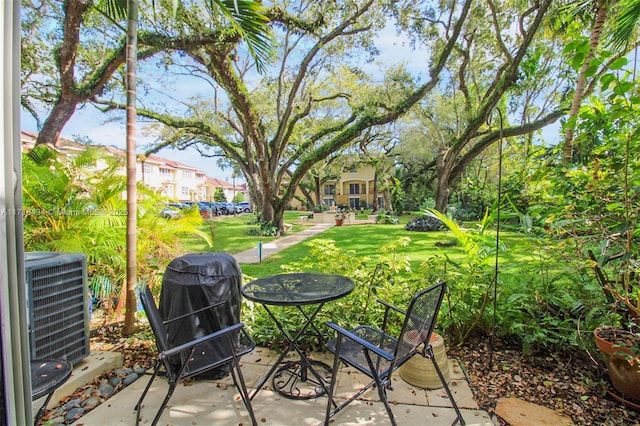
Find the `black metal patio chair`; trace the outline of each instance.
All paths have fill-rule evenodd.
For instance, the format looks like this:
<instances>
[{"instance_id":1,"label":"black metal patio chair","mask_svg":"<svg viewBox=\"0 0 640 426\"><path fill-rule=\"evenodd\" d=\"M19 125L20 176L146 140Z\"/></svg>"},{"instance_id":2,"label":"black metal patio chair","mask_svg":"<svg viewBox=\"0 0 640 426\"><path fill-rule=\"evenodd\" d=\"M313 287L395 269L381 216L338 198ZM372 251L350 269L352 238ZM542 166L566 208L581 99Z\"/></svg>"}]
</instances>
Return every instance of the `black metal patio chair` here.
<instances>
[{"instance_id":1,"label":"black metal patio chair","mask_svg":"<svg viewBox=\"0 0 640 426\"><path fill-rule=\"evenodd\" d=\"M167 393L151 425L156 425L162 413L179 382L219 367L229 365L234 384L238 390L251 419L253 425L257 425L244 379L239 364L239 357L250 352L255 348L255 344L246 331L242 323L238 323L222 328L217 317L216 310L225 308L226 301L219 302L191 313L177 317L165 322L161 320L160 314L148 286L144 286L140 293L141 301L154 334L159 354L153 368L153 374L135 407L136 413L136 425L139 421L142 403L160 369L164 369L168 378L169 386ZM167 325L183 320L207 310L212 312L216 326L219 330L174 347L169 347ZM199 362L194 365L192 356L197 351L199 355ZM203 355L201 351L209 351L206 355L207 363L202 362ZM210 350L212 341L215 345L217 350Z\"/></svg>"},{"instance_id":2,"label":"black metal patio chair","mask_svg":"<svg viewBox=\"0 0 640 426\"><path fill-rule=\"evenodd\" d=\"M421 291L411 299L407 312L380 300L377 301L384 305L384 315L381 329L365 325L359 326L350 331L343 328L332 322L326 324L338 333L337 338L328 342L327 347L334 355L334 360L325 420L325 425L329 424L330 419L340 411L372 387L376 387L380 398L385 407L392 425L397 425L387 398L387 390L391 389L392 373L413 356L418 354L431 359L437 373L456 412L456 418L452 424L460 423L464 425L464 420L437 362L434 355L430 340L444 294L446 283L441 282ZM334 399L339 365L341 361L353 367L373 380L339 406ZM397 338L387 333L389 314L394 312L404 315L403 326Z\"/></svg>"}]
</instances>

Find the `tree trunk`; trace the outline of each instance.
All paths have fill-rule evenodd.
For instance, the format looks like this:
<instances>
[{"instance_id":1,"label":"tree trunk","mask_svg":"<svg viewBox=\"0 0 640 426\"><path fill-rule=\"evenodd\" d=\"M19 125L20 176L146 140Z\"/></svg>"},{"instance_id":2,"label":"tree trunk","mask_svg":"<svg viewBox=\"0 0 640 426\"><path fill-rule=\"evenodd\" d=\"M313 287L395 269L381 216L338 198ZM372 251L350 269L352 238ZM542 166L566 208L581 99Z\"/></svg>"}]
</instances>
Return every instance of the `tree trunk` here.
<instances>
[{"instance_id":1,"label":"tree trunk","mask_svg":"<svg viewBox=\"0 0 640 426\"><path fill-rule=\"evenodd\" d=\"M306 201L306 204L309 209L313 210L314 206L315 206L315 202L311 193L308 189L309 188L300 187L300 189Z\"/></svg>"},{"instance_id":2,"label":"tree trunk","mask_svg":"<svg viewBox=\"0 0 640 426\"><path fill-rule=\"evenodd\" d=\"M437 179L437 185L435 195L435 209L445 214L448 207L448 202L450 191L448 182L441 179Z\"/></svg>"},{"instance_id":3,"label":"tree trunk","mask_svg":"<svg viewBox=\"0 0 640 426\"><path fill-rule=\"evenodd\" d=\"M137 49L138 0L127 0L128 10L126 76L127 97L126 122L127 196L127 230L126 241L127 251L126 256L127 268L125 320L123 331L124 336L135 333L135 316L137 309L136 291L137 279L137 206L136 175L136 143L135 138L136 118L136 83Z\"/></svg>"},{"instance_id":4,"label":"tree trunk","mask_svg":"<svg viewBox=\"0 0 640 426\"><path fill-rule=\"evenodd\" d=\"M322 204L321 189L321 181L319 176L314 176L315 195L316 201L315 199L315 204L320 205Z\"/></svg>"},{"instance_id":5,"label":"tree trunk","mask_svg":"<svg viewBox=\"0 0 640 426\"><path fill-rule=\"evenodd\" d=\"M450 157L455 157L450 150L449 151L444 144L439 147L439 151L437 155L435 169L437 178L436 182L435 199L435 209L444 214L446 214L450 194L451 174L454 162Z\"/></svg>"},{"instance_id":6,"label":"tree trunk","mask_svg":"<svg viewBox=\"0 0 640 426\"><path fill-rule=\"evenodd\" d=\"M590 48L587 56L580 70L576 86L568 119L567 127L565 131L565 139L563 147L563 162L568 164L573 162L574 146L573 142L575 125L574 121L577 117L583 100L587 78L586 73L590 66L593 60L601 38L603 27L608 15L608 8L609 2L602 0L597 3L596 19L591 34L589 44Z\"/></svg>"},{"instance_id":7,"label":"tree trunk","mask_svg":"<svg viewBox=\"0 0 640 426\"><path fill-rule=\"evenodd\" d=\"M65 98L61 97L55 104L39 132L35 143L36 145L47 144L54 146L56 146L60 136L62 129L75 112L78 101L74 99Z\"/></svg>"}]
</instances>

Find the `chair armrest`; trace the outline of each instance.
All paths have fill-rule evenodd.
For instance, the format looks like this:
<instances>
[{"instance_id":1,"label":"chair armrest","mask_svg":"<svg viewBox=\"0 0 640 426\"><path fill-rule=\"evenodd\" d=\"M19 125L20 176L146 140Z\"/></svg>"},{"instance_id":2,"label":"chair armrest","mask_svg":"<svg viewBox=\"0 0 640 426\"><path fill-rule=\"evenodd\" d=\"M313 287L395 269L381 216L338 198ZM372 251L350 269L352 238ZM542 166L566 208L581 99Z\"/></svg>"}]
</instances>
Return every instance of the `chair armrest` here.
<instances>
[{"instance_id":1,"label":"chair armrest","mask_svg":"<svg viewBox=\"0 0 640 426\"><path fill-rule=\"evenodd\" d=\"M334 329L338 334L342 335L347 338L362 346L366 349L384 358L389 361L391 361L394 359L393 355L385 351L345 329L330 321L325 323L329 327Z\"/></svg>"},{"instance_id":2,"label":"chair armrest","mask_svg":"<svg viewBox=\"0 0 640 426\"><path fill-rule=\"evenodd\" d=\"M406 310L401 309L384 301L380 299L375 300L379 303L380 303L386 307L387 309L391 309L401 314L406 315Z\"/></svg>"},{"instance_id":3,"label":"chair armrest","mask_svg":"<svg viewBox=\"0 0 640 426\"><path fill-rule=\"evenodd\" d=\"M196 346L213 339L219 338L225 335L239 330L244 327L244 323L237 323L223 329L198 338L180 345L171 348L167 350L160 353L160 358L170 357L170 356L178 354L188 349L190 349Z\"/></svg>"},{"instance_id":4,"label":"chair armrest","mask_svg":"<svg viewBox=\"0 0 640 426\"><path fill-rule=\"evenodd\" d=\"M223 300L213 304L185 314L175 317L165 321L163 321L163 324L167 325L172 323L176 321L182 320L197 314L201 312L216 308L221 305L225 304L228 300Z\"/></svg>"}]
</instances>

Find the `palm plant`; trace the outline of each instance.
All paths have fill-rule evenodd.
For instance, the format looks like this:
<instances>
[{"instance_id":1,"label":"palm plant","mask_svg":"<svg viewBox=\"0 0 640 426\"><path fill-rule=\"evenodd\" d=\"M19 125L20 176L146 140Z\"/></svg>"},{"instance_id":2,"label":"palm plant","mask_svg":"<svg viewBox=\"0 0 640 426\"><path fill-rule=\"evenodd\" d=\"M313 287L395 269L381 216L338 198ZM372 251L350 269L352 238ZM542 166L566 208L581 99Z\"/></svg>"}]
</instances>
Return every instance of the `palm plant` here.
<instances>
[{"instance_id":1,"label":"palm plant","mask_svg":"<svg viewBox=\"0 0 640 426\"><path fill-rule=\"evenodd\" d=\"M106 155L97 148L90 148L74 158L58 159L55 152L46 146L38 146L23 158L23 174L25 249L31 251L77 252L86 254L90 289L95 296L110 302L117 298L126 276L126 201L121 197L127 185L120 172L122 159ZM137 206L137 216L141 238L137 245L137 263L140 267L140 271L151 287L159 281L158 275L171 259L183 253L178 237L189 234L196 235L211 244L210 237L199 230L203 220L197 210L188 210L176 219L164 219L158 213L164 201L148 190L141 189L145 199ZM107 163L105 168L95 168L96 160Z\"/></svg>"}]
</instances>

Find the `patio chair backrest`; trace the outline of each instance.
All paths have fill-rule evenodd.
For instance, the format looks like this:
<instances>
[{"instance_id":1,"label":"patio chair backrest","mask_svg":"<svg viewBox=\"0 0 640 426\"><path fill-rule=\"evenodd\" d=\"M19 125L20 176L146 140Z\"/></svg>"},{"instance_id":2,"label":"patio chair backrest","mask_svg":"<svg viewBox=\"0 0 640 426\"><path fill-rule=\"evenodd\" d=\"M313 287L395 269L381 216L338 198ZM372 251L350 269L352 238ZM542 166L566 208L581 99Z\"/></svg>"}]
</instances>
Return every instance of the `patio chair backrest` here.
<instances>
[{"instance_id":1,"label":"patio chair backrest","mask_svg":"<svg viewBox=\"0 0 640 426\"><path fill-rule=\"evenodd\" d=\"M408 357L413 355L420 345L429 343L433 330L444 295L446 285L444 282L440 282L416 294L412 299L409 305L397 346L395 350L394 362L399 365Z\"/></svg>"},{"instance_id":2,"label":"patio chair backrest","mask_svg":"<svg viewBox=\"0 0 640 426\"><path fill-rule=\"evenodd\" d=\"M168 336L166 328L161 318L160 313L156 305L148 285L144 285L140 292L140 297L142 305L145 311L155 337L159 352L165 351L169 348L168 343Z\"/></svg>"}]
</instances>

